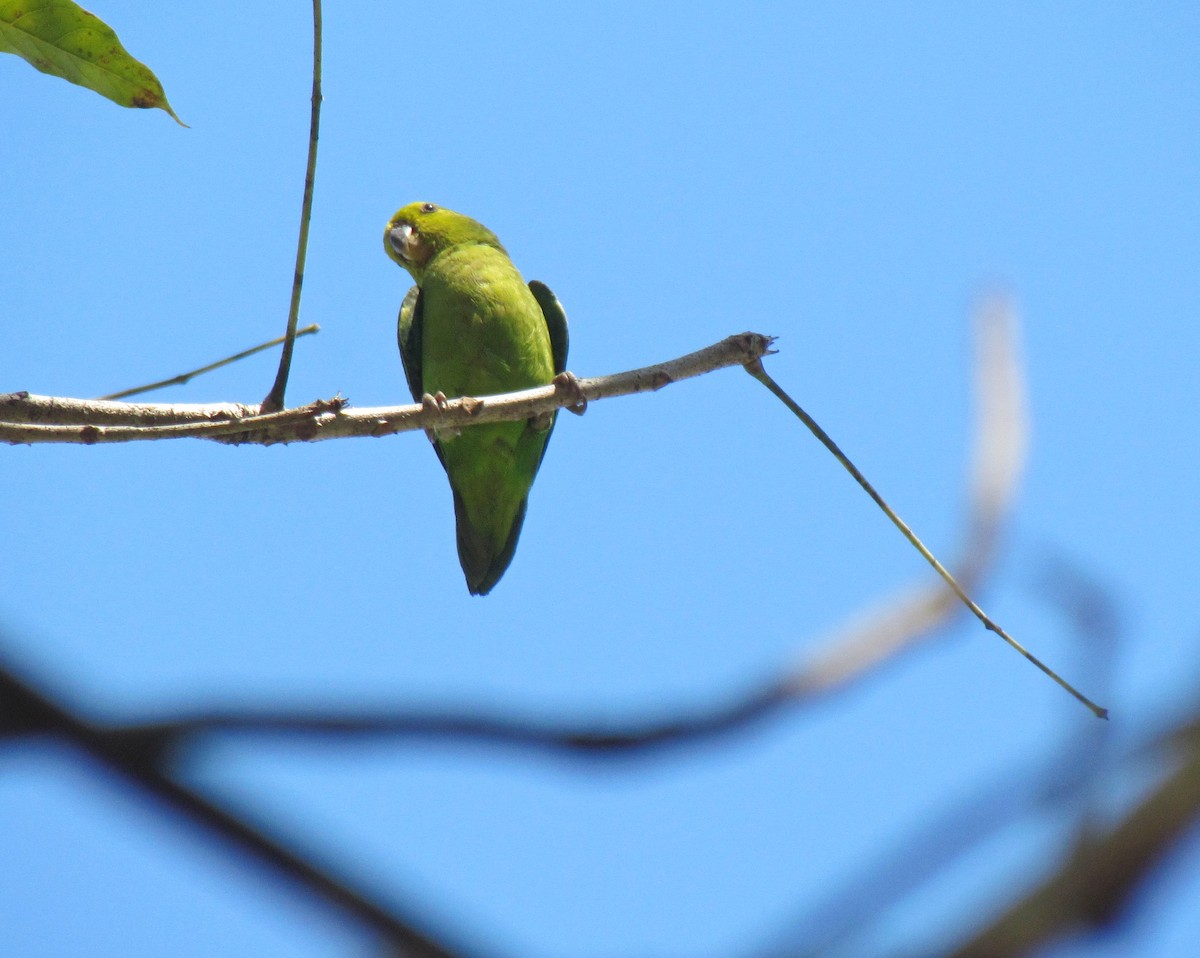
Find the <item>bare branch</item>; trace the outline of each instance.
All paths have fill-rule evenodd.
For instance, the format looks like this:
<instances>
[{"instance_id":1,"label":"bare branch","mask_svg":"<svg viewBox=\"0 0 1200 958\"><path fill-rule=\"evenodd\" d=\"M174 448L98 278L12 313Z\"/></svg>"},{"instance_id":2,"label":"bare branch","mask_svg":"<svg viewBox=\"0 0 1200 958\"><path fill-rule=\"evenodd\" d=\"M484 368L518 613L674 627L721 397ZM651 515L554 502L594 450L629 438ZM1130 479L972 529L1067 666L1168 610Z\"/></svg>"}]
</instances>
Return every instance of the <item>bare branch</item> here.
<instances>
[{"instance_id":1,"label":"bare branch","mask_svg":"<svg viewBox=\"0 0 1200 958\"><path fill-rule=\"evenodd\" d=\"M578 380L579 391L557 384L500 396L451 399L443 410L416 405L347 409L345 400L333 399L261 416L255 407L241 404L194 405L134 404L34 396L27 393L0 394L0 442L96 444L191 437L261 444L367 436L378 437L411 430L520 420L578 403L580 394L588 401L652 391L681 380L759 359L769 351L772 338L756 333L743 333L671 361L608 376Z\"/></svg>"}]
</instances>

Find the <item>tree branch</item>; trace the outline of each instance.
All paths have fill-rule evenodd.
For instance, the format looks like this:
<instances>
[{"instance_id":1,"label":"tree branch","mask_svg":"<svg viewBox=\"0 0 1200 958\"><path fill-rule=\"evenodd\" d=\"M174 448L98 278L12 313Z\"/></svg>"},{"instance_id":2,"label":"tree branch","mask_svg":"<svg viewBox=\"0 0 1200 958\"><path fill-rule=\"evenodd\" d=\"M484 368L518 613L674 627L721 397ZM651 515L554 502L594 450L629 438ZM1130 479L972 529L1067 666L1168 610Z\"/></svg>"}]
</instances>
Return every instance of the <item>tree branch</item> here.
<instances>
[{"instance_id":1,"label":"tree branch","mask_svg":"<svg viewBox=\"0 0 1200 958\"><path fill-rule=\"evenodd\" d=\"M375 437L419 429L460 427L502 421L516 421L577 404L581 395L587 402L656 390L669 384L731 366L754 362L769 352L772 338L749 332L729 337L704 349L663 363L606 376L578 380L578 392L564 385L553 385L498 396L451 399L444 408L411 405L349 409L344 399L323 400L301 407L259 416L256 406L228 403L209 405L136 404L37 396L21 392L0 395L0 441L12 444L55 443L95 444L194 437L231 442L264 444L369 436Z\"/></svg>"}]
</instances>

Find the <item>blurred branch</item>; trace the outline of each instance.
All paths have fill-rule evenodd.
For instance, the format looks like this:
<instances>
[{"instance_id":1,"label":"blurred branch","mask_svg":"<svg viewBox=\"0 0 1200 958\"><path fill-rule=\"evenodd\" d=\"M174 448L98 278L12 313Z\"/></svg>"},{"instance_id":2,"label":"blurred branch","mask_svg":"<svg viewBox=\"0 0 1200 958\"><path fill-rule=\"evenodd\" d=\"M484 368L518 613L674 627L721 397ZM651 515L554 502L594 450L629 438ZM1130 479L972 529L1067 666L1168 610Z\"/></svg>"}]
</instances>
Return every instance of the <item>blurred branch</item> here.
<instances>
[{"instance_id":1,"label":"blurred branch","mask_svg":"<svg viewBox=\"0 0 1200 958\"><path fill-rule=\"evenodd\" d=\"M1183 750L1182 763L1113 827L1097 829L1082 839L1062 867L980 933L951 953L954 958L1008 958L1027 954L1067 934L1112 925L1132 904L1139 887L1188 831L1200 821L1200 719L1196 719L1178 731L1171 733L1159 744Z\"/></svg>"},{"instance_id":2,"label":"blurred branch","mask_svg":"<svg viewBox=\"0 0 1200 958\"><path fill-rule=\"evenodd\" d=\"M519 420L588 401L653 391L679 381L758 359L769 351L772 338L749 332L729 337L705 349L662 363L625 372L497 396L448 400L445 406L412 404L400 406L348 409L344 399L320 400L309 405L263 415L256 407L243 404L134 404L33 395L23 392L0 394L0 442L93 444L193 437L240 443L266 444L366 436L377 437L407 431Z\"/></svg>"},{"instance_id":3,"label":"blurred branch","mask_svg":"<svg viewBox=\"0 0 1200 958\"><path fill-rule=\"evenodd\" d=\"M175 376L171 378L132 388L99 397L101 400L114 401L175 385L182 385L187 383L193 378L215 370L283 343L286 337L279 337L202 367ZM316 324L311 324L296 332L296 337L318 333L321 328Z\"/></svg>"},{"instance_id":4,"label":"blurred branch","mask_svg":"<svg viewBox=\"0 0 1200 958\"><path fill-rule=\"evenodd\" d=\"M598 755L627 754L745 731L761 721L774 717L794 699L786 689L770 686L724 706L704 709L663 720L600 728L521 719L482 711L440 712L434 710L388 711L373 715L362 712L267 711L250 708L213 710L173 717L163 721L114 727L106 734L128 748L166 757L196 742L200 737L218 734L280 735L336 739L406 738L517 746L555 752Z\"/></svg>"},{"instance_id":5,"label":"blurred branch","mask_svg":"<svg viewBox=\"0 0 1200 958\"><path fill-rule=\"evenodd\" d=\"M758 955L776 958L830 953L876 923L894 903L940 874L968 852L1020 818L1038 811L1059 810L1070 801L1080 806L1079 825L1086 829L1092 815L1089 800L1108 768L1104 761L1114 732L1110 724L1088 722L1046 758L1009 769L931 817L865 867L857 877L813 907ZM1045 567L1038 581L1039 591L1066 616L1077 646L1111 667L1120 632L1120 619L1112 593L1065 558L1057 557ZM1127 750L1125 759L1140 760L1149 746L1142 742ZM945 950L928 946L929 954ZM1159 737L1158 733L1146 737L1151 743Z\"/></svg>"},{"instance_id":6,"label":"blurred branch","mask_svg":"<svg viewBox=\"0 0 1200 958\"><path fill-rule=\"evenodd\" d=\"M928 953L950 954L958 958L1011 958L1036 952L1069 933L1110 926L1132 907L1139 888L1183 837L1200 822L1200 717L1194 717L1128 745L1121 754L1121 763L1142 762L1148 756L1173 756L1174 769L1117 823L1098 828L1084 803L1084 828L1071 853L1058 869L1005 913L956 950L928 947ZM864 871L864 876L805 914L783 937L785 943L757 952L771 957L825 954L881 915L892 903L934 875L943 875L949 863L1021 816L1037 809L1060 809L1066 800L1085 799L1109 768L1097 758L1106 755L1112 728L1090 722L1064 749L1032 771L1013 771L997 778L917 830ZM1101 650L1100 660L1109 663L1120 632L1118 612L1108 592L1071 565L1060 560L1052 563L1043 579L1043 589L1067 615L1082 647Z\"/></svg>"},{"instance_id":7,"label":"blurred branch","mask_svg":"<svg viewBox=\"0 0 1200 958\"><path fill-rule=\"evenodd\" d=\"M1016 343L1016 319L1010 304L1003 301L989 301L976 314L975 384L976 414L964 537L950 571L963 589L976 589L994 558L1002 525L1012 507L1023 470L1028 429L1023 371ZM792 681L797 689L811 694L841 687L871 673L872 669L902 652L961 612L959 601L939 577L907 589L884 602L877 611L865 615L836 633L825 649L794 674Z\"/></svg>"},{"instance_id":8,"label":"blurred branch","mask_svg":"<svg viewBox=\"0 0 1200 958\"><path fill-rule=\"evenodd\" d=\"M507 716L477 713L393 712L375 715L352 714L274 713L236 709L216 710L111 730L111 734L140 749L171 750L207 734L261 734L333 737L419 737L523 746L585 754L614 754L687 743L742 731L862 679L947 622L960 607L939 579L890 600L866 622L856 621L835 632L828 651L725 704L662 720L605 728L519 721ZM1023 435L1023 391L1011 346L998 348L988 336L1012 336L1007 324L987 322L979 332L984 344L979 357L979 410L970 509L956 573L963 582L974 585L985 572L993 554L1000 525L1012 501L1020 468ZM655 366L628 374L645 389L682 378ZM588 400L614 393L599 390L600 379L579 381ZM770 341L756 336L750 343L764 352ZM996 351L1006 357L996 372ZM570 404L572 396L562 396L560 404ZM737 345L736 357L746 356Z\"/></svg>"},{"instance_id":9,"label":"blurred branch","mask_svg":"<svg viewBox=\"0 0 1200 958\"><path fill-rule=\"evenodd\" d=\"M126 746L120 737L111 735L20 678L10 668L0 667L0 723L8 730L36 731L61 738L143 793L156 799L164 809L180 816L276 874L287 879L383 937L385 941L418 958L449 958L465 952L453 951L433 939L391 908L318 866L256 826L174 780L159 768L152 753Z\"/></svg>"},{"instance_id":10,"label":"blurred branch","mask_svg":"<svg viewBox=\"0 0 1200 958\"><path fill-rule=\"evenodd\" d=\"M1070 933L1104 927L1116 921L1132 904L1138 888L1188 830L1200 822L1200 717L1191 717L1127 750L1126 760L1171 756L1178 767L1117 823L1101 827L1090 814L1072 852L1059 868L1016 904L953 953L961 958L999 958L1029 954ZM1042 592L1063 611L1091 652L1090 660L1105 664L1109 685L1120 633L1119 613L1107 590L1066 560L1055 558L1046 566L1038 584ZM1086 784L1095 783L1103 771L1111 737L1085 739Z\"/></svg>"},{"instance_id":11,"label":"blurred branch","mask_svg":"<svg viewBox=\"0 0 1200 958\"><path fill-rule=\"evenodd\" d=\"M1121 612L1110 588L1065 555L1051 554L1045 559L1033 585L1039 595L1065 618L1076 638L1076 648L1085 654L1085 660L1095 674L1092 681L1099 686L1105 698L1114 695L1118 647L1122 632Z\"/></svg>"},{"instance_id":12,"label":"blurred branch","mask_svg":"<svg viewBox=\"0 0 1200 958\"><path fill-rule=\"evenodd\" d=\"M942 875L959 858L1037 806L1058 799L1064 790L1079 786L1084 766L1078 761L1064 763L1061 755L1056 755L1031 773L1028 767L1007 770L928 819L871 861L855 878L811 907L783 933L775 936L778 942L755 952L761 958L791 958L832 953L876 925L893 905L932 879ZM928 954L941 954L941 949L930 947Z\"/></svg>"},{"instance_id":13,"label":"blurred branch","mask_svg":"<svg viewBox=\"0 0 1200 958\"><path fill-rule=\"evenodd\" d=\"M1184 751L1184 762L1116 825L1085 831L1061 867L1000 917L955 950L928 945L918 953L947 955L951 958L1014 958L1035 953L1068 933L1110 926L1132 906L1138 889L1188 831L1200 824L1200 717L1181 727L1157 733L1124 749L1122 762L1140 762L1148 755ZM781 943L757 950L754 954L775 958L832 953L856 933L876 923L895 902L931 878L943 876L952 862L1031 811L1061 808L1064 799L1075 798L1097 781L1098 770L1089 760L1093 734L1075 736L1065 749L1032 770L1013 770L997 777L914 831L865 869L860 877L808 911L778 938Z\"/></svg>"}]
</instances>

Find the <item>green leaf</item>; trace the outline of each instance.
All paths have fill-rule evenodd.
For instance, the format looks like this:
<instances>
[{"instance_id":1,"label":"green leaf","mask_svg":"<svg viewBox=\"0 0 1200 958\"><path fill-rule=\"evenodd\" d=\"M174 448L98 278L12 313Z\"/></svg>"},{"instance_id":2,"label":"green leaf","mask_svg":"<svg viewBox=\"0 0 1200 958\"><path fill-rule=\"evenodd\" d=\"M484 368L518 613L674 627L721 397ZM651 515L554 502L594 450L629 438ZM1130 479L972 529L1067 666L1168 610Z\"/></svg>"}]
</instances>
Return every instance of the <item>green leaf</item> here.
<instances>
[{"instance_id":1,"label":"green leaf","mask_svg":"<svg viewBox=\"0 0 1200 958\"><path fill-rule=\"evenodd\" d=\"M0 52L16 53L39 70L88 88L126 107L162 109L180 124L185 126L169 105L161 85L154 73L125 50L114 31L105 23L70 0L0 0Z\"/></svg>"}]
</instances>

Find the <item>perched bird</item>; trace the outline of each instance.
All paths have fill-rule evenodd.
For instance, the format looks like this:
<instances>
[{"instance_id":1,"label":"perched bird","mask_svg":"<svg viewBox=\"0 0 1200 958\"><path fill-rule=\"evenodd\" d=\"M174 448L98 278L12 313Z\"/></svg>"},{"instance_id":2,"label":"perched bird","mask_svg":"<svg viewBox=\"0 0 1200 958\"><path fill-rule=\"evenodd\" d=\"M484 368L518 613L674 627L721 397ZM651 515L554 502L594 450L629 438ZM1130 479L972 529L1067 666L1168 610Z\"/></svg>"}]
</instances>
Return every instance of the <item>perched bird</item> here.
<instances>
[{"instance_id":1,"label":"perched bird","mask_svg":"<svg viewBox=\"0 0 1200 958\"><path fill-rule=\"evenodd\" d=\"M403 299L398 322L399 349L409 389L417 402L504 393L546 385L565 371L568 339L566 315L553 293L539 281L526 284L496 236L479 222L431 203L414 203L400 209L387 224L383 242L388 255L411 274L416 284ZM458 554L470 594L485 595L493 588L511 563L524 519L528 495L554 425L554 415L516 422L505 422L432 432L431 440L451 483L456 517Z\"/></svg>"}]
</instances>

